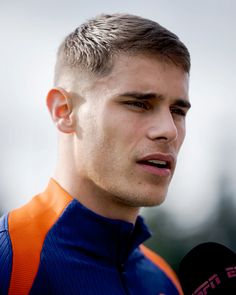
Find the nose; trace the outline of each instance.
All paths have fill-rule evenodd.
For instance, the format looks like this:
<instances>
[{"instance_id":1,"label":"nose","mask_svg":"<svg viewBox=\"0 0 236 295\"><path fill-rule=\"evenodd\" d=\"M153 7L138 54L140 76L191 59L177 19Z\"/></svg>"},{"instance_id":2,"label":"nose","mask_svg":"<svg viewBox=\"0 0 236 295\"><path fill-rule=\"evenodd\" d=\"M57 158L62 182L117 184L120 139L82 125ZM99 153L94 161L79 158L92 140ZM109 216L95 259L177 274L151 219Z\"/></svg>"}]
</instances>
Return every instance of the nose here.
<instances>
[{"instance_id":1,"label":"nose","mask_svg":"<svg viewBox=\"0 0 236 295\"><path fill-rule=\"evenodd\" d=\"M163 111L158 114L153 114L153 118L151 119L151 123L148 129L147 133L147 137L152 140L157 140L165 142L171 142L176 140L178 136L178 131L174 120L172 115L170 111L169 110L167 111Z\"/></svg>"}]
</instances>

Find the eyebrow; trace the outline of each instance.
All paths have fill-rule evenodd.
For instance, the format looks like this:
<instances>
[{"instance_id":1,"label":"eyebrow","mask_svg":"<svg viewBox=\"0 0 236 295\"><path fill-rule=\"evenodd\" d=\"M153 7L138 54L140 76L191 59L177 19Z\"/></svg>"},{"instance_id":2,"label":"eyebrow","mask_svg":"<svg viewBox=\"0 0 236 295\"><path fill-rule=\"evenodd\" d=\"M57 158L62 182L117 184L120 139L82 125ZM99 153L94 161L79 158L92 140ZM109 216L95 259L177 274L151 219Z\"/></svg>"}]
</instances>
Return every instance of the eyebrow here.
<instances>
[{"instance_id":1,"label":"eyebrow","mask_svg":"<svg viewBox=\"0 0 236 295\"><path fill-rule=\"evenodd\" d=\"M125 92L127 93L120 94L119 97L131 97L140 100L154 100L152 99L160 100L164 100L164 96L160 94L153 93L149 93L131 92ZM179 98L177 99L175 99L173 104L177 106L189 109L191 108L191 105L189 101L185 99Z\"/></svg>"}]
</instances>

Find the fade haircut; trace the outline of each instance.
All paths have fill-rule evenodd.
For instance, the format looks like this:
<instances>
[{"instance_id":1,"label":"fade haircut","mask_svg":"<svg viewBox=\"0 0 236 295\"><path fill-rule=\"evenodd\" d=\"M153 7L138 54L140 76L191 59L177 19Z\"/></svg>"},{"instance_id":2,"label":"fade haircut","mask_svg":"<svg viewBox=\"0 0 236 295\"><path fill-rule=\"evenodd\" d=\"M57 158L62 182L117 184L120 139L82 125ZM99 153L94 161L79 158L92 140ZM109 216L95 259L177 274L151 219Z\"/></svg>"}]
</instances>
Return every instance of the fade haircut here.
<instances>
[{"instance_id":1,"label":"fade haircut","mask_svg":"<svg viewBox=\"0 0 236 295\"><path fill-rule=\"evenodd\" d=\"M112 69L114 58L121 53L135 55L140 54L153 55L166 62L171 63L189 73L190 69L190 56L187 48L176 35L163 27L156 22L138 16L127 14L114 14L110 15L102 14L86 22L80 26L73 32L67 36L59 48L57 56L57 60L55 70L55 84L57 85L63 72L75 70L84 71L97 75L107 75Z\"/></svg>"}]
</instances>

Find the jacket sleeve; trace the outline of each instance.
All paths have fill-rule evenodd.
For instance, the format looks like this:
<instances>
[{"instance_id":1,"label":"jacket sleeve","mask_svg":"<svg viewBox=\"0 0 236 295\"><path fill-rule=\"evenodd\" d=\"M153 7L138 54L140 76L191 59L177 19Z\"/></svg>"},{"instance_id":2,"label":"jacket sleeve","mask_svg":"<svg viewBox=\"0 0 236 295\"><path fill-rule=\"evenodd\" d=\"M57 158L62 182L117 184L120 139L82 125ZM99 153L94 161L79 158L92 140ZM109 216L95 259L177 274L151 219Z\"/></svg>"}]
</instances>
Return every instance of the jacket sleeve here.
<instances>
[{"instance_id":1,"label":"jacket sleeve","mask_svg":"<svg viewBox=\"0 0 236 295\"><path fill-rule=\"evenodd\" d=\"M10 238L8 231L8 215L5 215L0 218L0 295L4 295L8 294L8 290L10 281L12 265L12 250Z\"/></svg>"}]
</instances>

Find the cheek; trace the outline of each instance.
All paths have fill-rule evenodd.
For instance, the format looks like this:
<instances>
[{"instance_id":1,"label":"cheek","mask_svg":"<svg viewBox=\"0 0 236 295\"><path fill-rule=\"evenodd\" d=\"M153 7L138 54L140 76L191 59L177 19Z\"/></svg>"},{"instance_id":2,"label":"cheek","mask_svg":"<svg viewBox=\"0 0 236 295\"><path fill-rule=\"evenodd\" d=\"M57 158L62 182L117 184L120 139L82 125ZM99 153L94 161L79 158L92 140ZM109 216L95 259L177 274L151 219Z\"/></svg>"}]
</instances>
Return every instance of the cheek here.
<instances>
[{"instance_id":1,"label":"cheek","mask_svg":"<svg viewBox=\"0 0 236 295\"><path fill-rule=\"evenodd\" d=\"M111 153L112 152L116 153L116 157L118 153L123 153L123 156L126 157L130 154L137 144L140 132L139 133L139 128L132 122L126 118L119 118L119 120L111 120L106 129L106 137L107 141L112 147Z\"/></svg>"},{"instance_id":2,"label":"cheek","mask_svg":"<svg viewBox=\"0 0 236 295\"><path fill-rule=\"evenodd\" d=\"M117 128L113 127L113 122L109 120L109 118L103 115L102 117L100 116L97 117L91 122L89 130L89 137L87 133L86 137L86 141L90 150L91 154L91 158L98 164L103 165L105 160L111 159L116 149L117 141L119 141L119 139L117 135Z\"/></svg>"},{"instance_id":3,"label":"cheek","mask_svg":"<svg viewBox=\"0 0 236 295\"><path fill-rule=\"evenodd\" d=\"M98 124L97 119L91 112L83 112L81 111L78 116L77 119L77 126L76 130L77 144L76 153L78 156L79 160L87 165L90 165L91 160L95 158L99 152L100 153L103 148L103 142L101 129Z\"/></svg>"}]
</instances>

